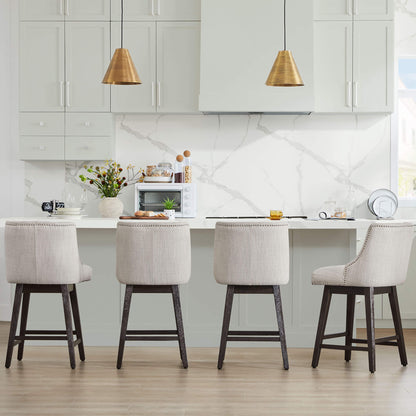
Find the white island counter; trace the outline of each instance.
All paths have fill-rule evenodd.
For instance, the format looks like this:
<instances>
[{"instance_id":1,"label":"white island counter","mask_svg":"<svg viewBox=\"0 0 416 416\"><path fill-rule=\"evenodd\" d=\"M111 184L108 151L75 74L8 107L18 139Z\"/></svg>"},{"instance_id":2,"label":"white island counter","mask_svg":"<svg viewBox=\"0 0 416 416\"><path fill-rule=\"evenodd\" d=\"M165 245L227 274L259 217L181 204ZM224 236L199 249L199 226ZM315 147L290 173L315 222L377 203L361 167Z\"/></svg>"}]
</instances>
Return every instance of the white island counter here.
<instances>
[{"instance_id":1,"label":"white island counter","mask_svg":"<svg viewBox=\"0 0 416 416\"><path fill-rule=\"evenodd\" d=\"M311 272L318 267L334 264L344 264L353 258L361 244L371 220L317 220L289 219L291 258L291 276L289 284L282 287L282 300L288 345L294 347L311 347L314 341L323 287L311 286ZM84 337L87 345L117 345L120 330L121 308L124 290L115 277L115 241L116 219L86 218L73 221L77 226L81 260L93 268L93 280L79 285L78 292ZM189 222L191 229L192 251L192 275L189 284L180 287L187 346L217 346L219 342L225 296L225 287L216 283L213 274L213 250L215 219L196 218L175 220ZM133 297L129 324L132 329L166 329L175 327L170 295L137 295ZM234 329L276 329L276 321L272 296L262 295L237 295L234 304L231 325ZM31 300L28 329L55 328L63 326L62 304L59 296L33 295ZM416 256L412 260L408 280L403 290L399 290L404 326L414 326L416 315L411 295L416 279L413 272ZM11 286L5 281L3 237L1 238L0 291L0 320L9 320L11 307ZM334 296L327 331L340 332L345 324L345 298ZM390 321L380 295L375 306L379 325L390 326ZM55 218L9 218L13 219L58 221ZM357 318L363 317L362 303L357 305ZM0 219L0 232L2 237L6 219Z\"/></svg>"}]
</instances>

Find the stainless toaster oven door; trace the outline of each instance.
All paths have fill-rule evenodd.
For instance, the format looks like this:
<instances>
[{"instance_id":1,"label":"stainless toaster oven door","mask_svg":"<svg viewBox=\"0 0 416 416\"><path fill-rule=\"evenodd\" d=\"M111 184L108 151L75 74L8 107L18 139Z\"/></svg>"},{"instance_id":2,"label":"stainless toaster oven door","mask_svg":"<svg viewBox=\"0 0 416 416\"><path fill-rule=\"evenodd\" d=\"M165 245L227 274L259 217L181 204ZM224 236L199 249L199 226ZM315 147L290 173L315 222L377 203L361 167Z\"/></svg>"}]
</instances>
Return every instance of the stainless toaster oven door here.
<instances>
[{"instance_id":1,"label":"stainless toaster oven door","mask_svg":"<svg viewBox=\"0 0 416 416\"><path fill-rule=\"evenodd\" d=\"M181 199L181 190L170 190L172 191L164 190L139 190L139 210L148 211L155 211L162 212L164 209L163 201L167 198L175 200L175 204L174 208L176 212L182 212Z\"/></svg>"}]
</instances>

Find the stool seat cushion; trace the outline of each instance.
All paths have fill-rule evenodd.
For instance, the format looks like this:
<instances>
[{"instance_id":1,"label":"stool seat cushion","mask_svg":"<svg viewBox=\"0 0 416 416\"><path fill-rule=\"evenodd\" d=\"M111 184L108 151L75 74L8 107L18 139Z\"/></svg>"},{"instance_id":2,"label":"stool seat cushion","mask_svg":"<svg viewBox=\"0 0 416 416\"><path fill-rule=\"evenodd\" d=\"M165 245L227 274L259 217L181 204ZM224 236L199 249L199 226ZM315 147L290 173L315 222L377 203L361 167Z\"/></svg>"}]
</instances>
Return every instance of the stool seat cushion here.
<instances>
[{"instance_id":1,"label":"stool seat cushion","mask_svg":"<svg viewBox=\"0 0 416 416\"><path fill-rule=\"evenodd\" d=\"M345 284L344 279L345 265L336 265L332 266L322 267L315 270L312 275L312 284L317 285L331 285L344 286Z\"/></svg>"}]
</instances>

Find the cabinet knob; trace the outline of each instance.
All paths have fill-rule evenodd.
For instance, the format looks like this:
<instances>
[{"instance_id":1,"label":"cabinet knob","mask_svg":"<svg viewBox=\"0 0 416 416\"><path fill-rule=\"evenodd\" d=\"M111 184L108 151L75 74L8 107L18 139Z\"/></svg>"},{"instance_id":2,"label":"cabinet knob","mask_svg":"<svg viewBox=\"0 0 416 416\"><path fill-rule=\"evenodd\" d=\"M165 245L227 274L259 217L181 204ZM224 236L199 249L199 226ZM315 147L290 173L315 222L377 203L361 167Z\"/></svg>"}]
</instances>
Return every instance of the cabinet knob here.
<instances>
[{"instance_id":1,"label":"cabinet knob","mask_svg":"<svg viewBox=\"0 0 416 416\"><path fill-rule=\"evenodd\" d=\"M84 124L85 127L90 127L90 125L91 125L89 121L85 121Z\"/></svg>"},{"instance_id":2,"label":"cabinet knob","mask_svg":"<svg viewBox=\"0 0 416 416\"><path fill-rule=\"evenodd\" d=\"M39 124L39 126L43 127L45 124L43 121L40 121Z\"/></svg>"},{"instance_id":3,"label":"cabinet knob","mask_svg":"<svg viewBox=\"0 0 416 416\"><path fill-rule=\"evenodd\" d=\"M46 150L46 146L42 145L39 145L37 149L41 151L45 151Z\"/></svg>"}]
</instances>

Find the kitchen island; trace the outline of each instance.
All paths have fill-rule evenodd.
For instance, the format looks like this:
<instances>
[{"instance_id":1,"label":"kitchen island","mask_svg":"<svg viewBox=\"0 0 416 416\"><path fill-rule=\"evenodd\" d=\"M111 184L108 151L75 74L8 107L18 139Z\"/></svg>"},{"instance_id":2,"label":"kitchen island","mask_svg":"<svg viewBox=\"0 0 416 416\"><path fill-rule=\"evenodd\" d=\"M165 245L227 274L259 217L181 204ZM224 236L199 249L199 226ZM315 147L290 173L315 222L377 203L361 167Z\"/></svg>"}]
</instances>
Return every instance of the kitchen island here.
<instances>
[{"instance_id":1,"label":"kitchen island","mask_svg":"<svg viewBox=\"0 0 416 416\"><path fill-rule=\"evenodd\" d=\"M281 287L283 308L288 345L292 347L312 347L315 336L323 287L311 285L311 274L314 269L328 265L343 264L354 258L363 241L367 229L372 221L368 220L345 221L341 220L318 220L288 219L291 255L291 274L289 284ZM82 261L93 267L93 277L91 281L79 285L78 292L85 345L118 345L124 287L119 284L115 276L115 239L117 219L85 218L73 221L77 225L78 242ZM187 346L215 346L219 343L226 288L216 283L213 274L213 254L214 232L216 220L197 218L175 220L189 222L191 229L192 255L192 273L190 283L180 287ZM272 295L236 295L230 328L244 330L257 330L276 329L276 320ZM138 294L133 296L129 324L132 329L169 329L175 327L170 295ZM48 294L39 294L31 298L28 328L57 328L64 326L61 297ZM3 236L5 219L0 219L1 249L0 280L0 320L10 320L12 287L5 280ZM327 328L327 332L341 332L345 324L345 298L334 296ZM383 299L377 299L376 316L383 318ZM357 305L357 318L363 317L362 302ZM36 218L52 221L59 221L53 218ZM406 309L401 313L406 319ZM408 280L416 278L409 275ZM411 311L409 317L414 319Z\"/></svg>"}]
</instances>

